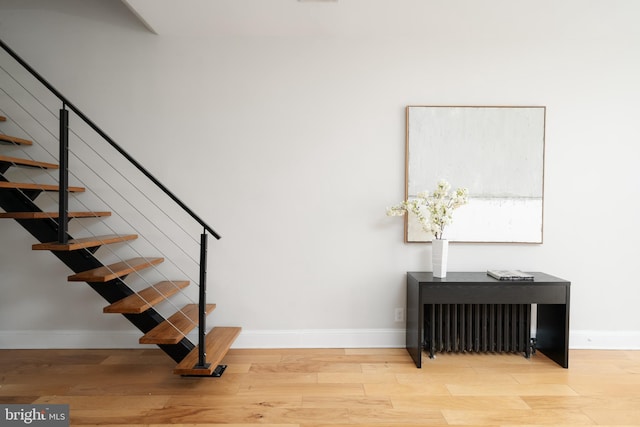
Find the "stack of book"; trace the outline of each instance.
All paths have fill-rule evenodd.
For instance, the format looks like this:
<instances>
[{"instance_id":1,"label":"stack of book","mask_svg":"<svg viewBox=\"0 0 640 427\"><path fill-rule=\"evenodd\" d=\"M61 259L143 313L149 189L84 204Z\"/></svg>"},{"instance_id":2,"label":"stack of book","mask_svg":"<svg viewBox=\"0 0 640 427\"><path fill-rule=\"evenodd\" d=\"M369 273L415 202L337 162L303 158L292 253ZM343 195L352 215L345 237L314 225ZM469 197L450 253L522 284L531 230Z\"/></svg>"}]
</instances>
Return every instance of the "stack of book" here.
<instances>
[{"instance_id":1,"label":"stack of book","mask_svg":"<svg viewBox=\"0 0 640 427\"><path fill-rule=\"evenodd\" d=\"M498 280L505 281L534 281L534 276L530 274L523 272L519 270L488 270L487 273L489 276L493 277Z\"/></svg>"}]
</instances>

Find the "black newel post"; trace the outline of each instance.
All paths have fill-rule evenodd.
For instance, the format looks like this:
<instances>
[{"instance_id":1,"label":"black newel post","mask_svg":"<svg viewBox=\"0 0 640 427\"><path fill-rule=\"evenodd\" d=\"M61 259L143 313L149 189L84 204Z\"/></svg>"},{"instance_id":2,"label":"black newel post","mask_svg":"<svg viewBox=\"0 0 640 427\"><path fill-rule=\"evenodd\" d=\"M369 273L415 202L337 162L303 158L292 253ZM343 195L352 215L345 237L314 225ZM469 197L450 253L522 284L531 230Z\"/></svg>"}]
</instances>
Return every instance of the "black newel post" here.
<instances>
[{"instance_id":1,"label":"black newel post","mask_svg":"<svg viewBox=\"0 0 640 427\"><path fill-rule=\"evenodd\" d=\"M60 124L59 135L59 196L58 238L58 243L67 243L68 239L67 229L68 223L68 134L68 111L64 102L61 110L60 108L60 116L59 120Z\"/></svg>"},{"instance_id":2,"label":"black newel post","mask_svg":"<svg viewBox=\"0 0 640 427\"><path fill-rule=\"evenodd\" d=\"M208 368L211 364L206 362L206 282L207 250L207 240L208 236L205 229L201 236L200 265L200 278L199 301L199 359L197 365L193 368Z\"/></svg>"}]
</instances>

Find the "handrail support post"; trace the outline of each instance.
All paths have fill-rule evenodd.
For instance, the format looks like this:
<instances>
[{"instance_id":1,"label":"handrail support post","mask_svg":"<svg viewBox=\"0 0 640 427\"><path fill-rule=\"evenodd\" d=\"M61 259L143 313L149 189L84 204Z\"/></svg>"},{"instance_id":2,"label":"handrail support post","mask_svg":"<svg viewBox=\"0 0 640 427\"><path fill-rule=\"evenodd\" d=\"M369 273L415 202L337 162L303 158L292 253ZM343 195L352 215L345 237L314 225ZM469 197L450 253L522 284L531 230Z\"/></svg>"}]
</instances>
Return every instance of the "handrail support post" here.
<instances>
[{"instance_id":1,"label":"handrail support post","mask_svg":"<svg viewBox=\"0 0 640 427\"><path fill-rule=\"evenodd\" d=\"M199 300L199 335L198 362L194 367L194 369L207 369L212 365L206 362L206 281L207 259L207 239L208 237L206 227L201 235L200 258L200 277Z\"/></svg>"},{"instance_id":2,"label":"handrail support post","mask_svg":"<svg viewBox=\"0 0 640 427\"><path fill-rule=\"evenodd\" d=\"M221 236L210 227L185 204L179 199L166 187L112 139L79 109L65 97L8 46L0 39L0 48L6 52L51 92L55 96L63 103L63 109L69 108L78 118L83 121L107 142L168 196L195 220L213 235L216 239L220 239Z\"/></svg>"},{"instance_id":3,"label":"handrail support post","mask_svg":"<svg viewBox=\"0 0 640 427\"><path fill-rule=\"evenodd\" d=\"M64 244L68 243L68 147L69 126L68 111L64 102L60 110L59 125L59 198L58 233L58 242Z\"/></svg>"}]
</instances>

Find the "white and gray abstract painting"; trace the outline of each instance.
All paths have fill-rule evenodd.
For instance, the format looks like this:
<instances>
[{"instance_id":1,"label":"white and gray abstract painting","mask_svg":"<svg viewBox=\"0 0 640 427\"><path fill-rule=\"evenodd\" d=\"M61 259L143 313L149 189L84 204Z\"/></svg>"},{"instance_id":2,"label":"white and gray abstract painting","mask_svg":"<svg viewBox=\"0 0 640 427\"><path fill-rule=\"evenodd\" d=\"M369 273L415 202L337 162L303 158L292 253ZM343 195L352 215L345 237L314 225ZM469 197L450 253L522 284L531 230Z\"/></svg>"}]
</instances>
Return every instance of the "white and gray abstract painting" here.
<instances>
[{"instance_id":1,"label":"white and gray abstract painting","mask_svg":"<svg viewBox=\"0 0 640 427\"><path fill-rule=\"evenodd\" d=\"M407 175L406 190L408 199L414 197L421 191L432 191L440 179L447 179L453 188L464 187L469 188L469 204L455 210L453 224L446 229L444 237L452 241L477 242L507 242L542 243L543 231L544 148L546 107L482 107L408 106L406 110L407 118ZM432 241L432 236L422 230L420 223L410 214L407 223L406 238L408 242Z\"/></svg>"}]
</instances>

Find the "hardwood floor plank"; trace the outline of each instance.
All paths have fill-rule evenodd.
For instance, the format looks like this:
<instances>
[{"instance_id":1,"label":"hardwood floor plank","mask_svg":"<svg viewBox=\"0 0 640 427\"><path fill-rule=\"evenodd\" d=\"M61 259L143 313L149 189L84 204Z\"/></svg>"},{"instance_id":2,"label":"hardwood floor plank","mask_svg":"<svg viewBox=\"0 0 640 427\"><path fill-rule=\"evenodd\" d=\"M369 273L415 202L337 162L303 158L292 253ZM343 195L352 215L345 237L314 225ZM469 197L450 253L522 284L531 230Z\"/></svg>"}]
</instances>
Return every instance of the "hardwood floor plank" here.
<instances>
[{"instance_id":1,"label":"hardwood floor plank","mask_svg":"<svg viewBox=\"0 0 640 427\"><path fill-rule=\"evenodd\" d=\"M171 396L164 395L158 396L153 395L149 396L136 396L135 400L128 396L110 396L106 398L103 396L43 396L32 403L41 404L68 404L74 408L74 411L82 410L105 411L118 411L121 409L134 409L138 410L159 409L165 407Z\"/></svg>"},{"instance_id":2,"label":"hardwood floor plank","mask_svg":"<svg viewBox=\"0 0 640 427\"><path fill-rule=\"evenodd\" d=\"M640 408L632 409L623 411L611 409L597 409L585 408L581 410L592 420L599 425L609 424L612 425L640 425Z\"/></svg>"},{"instance_id":3,"label":"hardwood floor plank","mask_svg":"<svg viewBox=\"0 0 640 427\"><path fill-rule=\"evenodd\" d=\"M413 423L419 422L424 425L446 425L447 422L440 410L426 410L421 408L416 410L410 410L391 408L355 408L350 411L349 419L353 423L373 426L377 424L379 420L384 420L389 423L394 423L399 426L409 426Z\"/></svg>"},{"instance_id":4,"label":"hardwood floor plank","mask_svg":"<svg viewBox=\"0 0 640 427\"><path fill-rule=\"evenodd\" d=\"M276 424L256 423L252 424L242 423L179 423L166 422L168 423L158 423L150 424L146 423L142 424L133 424L129 423L125 425L128 427L199 427L301 427L301 425L288 423L284 424ZM123 427L123 424L100 424L100 427ZM74 424L74 427L96 427L96 424ZM309 427L308 423L305 427ZM354 427L352 424L350 427Z\"/></svg>"},{"instance_id":5,"label":"hardwood floor plank","mask_svg":"<svg viewBox=\"0 0 640 427\"><path fill-rule=\"evenodd\" d=\"M524 385L520 384L447 384L446 386L452 395L457 396L538 396L542 395L547 396L576 396L577 394L572 387L564 384L528 384Z\"/></svg>"},{"instance_id":6,"label":"hardwood floor plank","mask_svg":"<svg viewBox=\"0 0 640 427\"><path fill-rule=\"evenodd\" d=\"M567 372L546 373L542 373L538 375L534 373L522 374L513 374L513 378L520 384L550 384L565 383L571 386L581 384L606 383L627 384L640 384L640 375L629 375L629 373L622 371L622 373L612 374L595 374Z\"/></svg>"},{"instance_id":7,"label":"hardwood floor plank","mask_svg":"<svg viewBox=\"0 0 640 427\"><path fill-rule=\"evenodd\" d=\"M4 396L0 395L0 402L4 404L30 404L34 403L38 400L39 396Z\"/></svg>"},{"instance_id":8,"label":"hardwood floor plank","mask_svg":"<svg viewBox=\"0 0 640 427\"><path fill-rule=\"evenodd\" d=\"M255 409L241 410L237 408L227 408L218 406L194 409L190 406L183 407L179 406L174 406L161 409L147 411L144 416L144 420L149 424L162 424L170 420L172 425L179 424L193 424L198 425L219 424L226 425L231 424L258 425L262 426L266 424L305 425L309 423L317 423L327 419L329 410L318 409L265 407ZM89 411L79 411L75 416L71 416L72 425L81 424L96 424L104 420L108 423L129 425L135 423L137 419L141 419L134 413L119 413L101 414ZM334 420L348 422L349 418L349 409L331 409L331 415Z\"/></svg>"},{"instance_id":9,"label":"hardwood floor plank","mask_svg":"<svg viewBox=\"0 0 640 427\"><path fill-rule=\"evenodd\" d=\"M381 355L396 356L407 357L406 349L402 348L348 348L343 350L345 355Z\"/></svg>"},{"instance_id":10,"label":"hardwood floor plank","mask_svg":"<svg viewBox=\"0 0 640 427\"><path fill-rule=\"evenodd\" d=\"M334 396L311 396L302 398L302 406L306 408L349 408L353 409L358 408L386 408L391 409L393 406L391 402L388 398L370 397L356 397Z\"/></svg>"},{"instance_id":11,"label":"hardwood floor plank","mask_svg":"<svg viewBox=\"0 0 640 427\"><path fill-rule=\"evenodd\" d=\"M343 408L320 409L314 408L265 408L263 410L249 413L225 411L222 419L227 419L233 422L254 422L258 421L272 423L284 423L288 422L294 424L305 425L309 423L316 423L321 422L329 416L335 421L340 422L345 422L349 421L350 410Z\"/></svg>"},{"instance_id":12,"label":"hardwood floor plank","mask_svg":"<svg viewBox=\"0 0 640 427\"><path fill-rule=\"evenodd\" d=\"M636 396L640 395L640 384L624 384L613 382L608 382L604 383L574 384L570 387L575 390L577 394L587 396L615 396L619 397L632 396Z\"/></svg>"},{"instance_id":13,"label":"hardwood floor plank","mask_svg":"<svg viewBox=\"0 0 640 427\"><path fill-rule=\"evenodd\" d=\"M360 364L365 363L406 363L411 360L407 354L390 355L382 354L364 354L360 355L356 354L322 354L318 355L298 354L283 355L282 361L285 363L291 363L295 362L302 363L356 363Z\"/></svg>"},{"instance_id":14,"label":"hardwood floor plank","mask_svg":"<svg viewBox=\"0 0 640 427\"><path fill-rule=\"evenodd\" d=\"M250 408L274 407L291 408L299 408L303 407L302 395L296 398L272 398L268 399L258 396L239 396L235 395L223 396L212 396L205 395L201 396L171 396L165 406L193 406L194 408L201 407L212 407L219 406L241 408L249 409Z\"/></svg>"},{"instance_id":15,"label":"hardwood floor plank","mask_svg":"<svg viewBox=\"0 0 640 427\"><path fill-rule=\"evenodd\" d=\"M230 378L233 376L235 382L240 385L261 385L288 384L318 384L318 374L314 373L279 373L275 374L267 373L250 373L244 372L240 374L236 374L229 372L230 365L225 372L225 377ZM230 373L228 377L226 375Z\"/></svg>"},{"instance_id":16,"label":"hardwood floor plank","mask_svg":"<svg viewBox=\"0 0 640 427\"><path fill-rule=\"evenodd\" d=\"M234 364L241 363L248 363L252 364L265 363L269 363L273 364L278 363L282 360L281 354L272 351L266 352L261 349L256 349L254 353L246 349L233 349L232 347L226 355L224 361L226 363L230 363Z\"/></svg>"},{"instance_id":17,"label":"hardwood floor plank","mask_svg":"<svg viewBox=\"0 0 640 427\"><path fill-rule=\"evenodd\" d=\"M327 396L340 396L351 397L355 396L364 397L364 392L361 384L275 384L273 385L256 385L242 386L238 392L238 396L256 396L273 397L294 396L294 398L301 396L312 396L316 397Z\"/></svg>"},{"instance_id":18,"label":"hardwood floor plank","mask_svg":"<svg viewBox=\"0 0 640 427\"><path fill-rule=\"evenodd\" d=\"M416 410L424 409L429 410L473 410L479 408L494 408L524 410L530 410L531 408L524 399L519 396L429 396L428 400L421 395L409 395L395 396L391 398L392 406L397 409Z\"/></svg>"},{"instance_id":19,"label":"hardwood floor plank","mask_svg":"<svg viewBox=\"0 0 640 427\"><path fill-rule=\"evenodd\" d=\"M277 373L290 372L305 373L328 372L355 373L361 373L361 368L358 364L350 363L337 363L314 361L296 363L283 361L279 363L261 363L255 364L251 367L250 372L255 373Z\"/></svg>"},{"instance_id":20,"label":"hardwood floor plank","mask_svg":"<svg viewBox=\"0 0 640 427\"><path fill-rule=\"evenodd\" d=\"M428 383L458 384L462 383L467 384L482 385L490 383L495 384L520 384L516 380L513 375L507 374L480 374L473 371L462 370L456 373L425 372L420 375L412 374L408 373L396 374L397 382L401 384Z\"/></svg>"},{"instance_id":21,"label":"hardwood floor plank","mask_svg":"<svg viewBox=\"0 0 640 427\"><path fill-rule=\"evenodd\" d=\"M558 398L547 396L526 396L521 398L530 408L544 410L561 410L586 409L584 408L603 410L614 410L621 411L634 410L640 407L640 394L626 396L578 396Z\"/></svg>"},{"instance_id":22,"label":"hardwood floor plank","mask_svg":"<svg viewBox=\"0 0 640 427\"><path fill-rule=\"evenodd\" d=\"M547 425L555 427L561 425L590 425L595 424L587 415L580 411L541 411L531 410L527 411L519 410L491 409L493 410L473 410L467 411L443 410L442 412L447 422L452 425L473 425L477 426L522 424L524 420L529 420L529 422L538 425Z\"/></svg>"},{"instance_id":23,"label":"hardwood floor plank","mask_svg":"<svg viewBox=\"0 0 640 427\"><path fill-rule=\"evenodd\" d=\"M367 374L359 372L357 373L348 373L342 372L338 373L334 372L320 372L318 375L318 383L352 383L373 384L377 384L381 383L386 384L397 384L398 382L395 374L391 373L381 374L371 373Z\"/></svg>"},{"instance_id":24,"label":"hardwood floor plank","mask_svg":"<svg viewBox=\"0 0 640 427\"><path fill-rule=\"evenodd\" d=\"M416 394L426 396L447 396L451 395L445 384L435 383L417 383L413 384L397 384L393 385L389 384L364 384L366 396L388 396L412 394Z\"/></svg>"},{"instance_id":25,"label":"hardwood floor plank","mask_svg":"<svg viewBox=\"0 0 640 427\"><path fill-rule=\"evenodd\" d=\"M271 349L231 349L223 361L230 364L221 378L189 378L172 375L174 362L158 349L77 350L0 350L0 403L64 403L70 405L71 426L140 426L345 427L404 427L466 425L483 427L534 426L638 425L640 417L640 389L635 372L640 371L640 352L602 352L588 350L571 352L572 364L568 370L559 367L538 353L528 360L518 355L481 355L442 355L417 369L404 349ZM595 364L607 365L589 375L587 367Z\"/></svg>"},{"instance_id":26,"label":"hardwood floor plank","mask_svg":"<svg viewBox=\"0 0 640 427\"><path fill-rule=\"evenodd\" d=\"M63 385L57 384L42 384L38 385L36 384L14 383L4 383L4 380L1 388L0 386L0 402L4 402L5 399L18 400L22 397L27 396L30 400L33 395L41 396L42 395L66 395L69 391L70 386L67 384Z\"/></svg>"}]
</instances>

